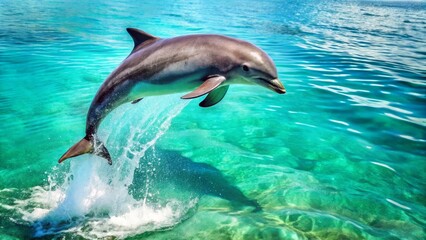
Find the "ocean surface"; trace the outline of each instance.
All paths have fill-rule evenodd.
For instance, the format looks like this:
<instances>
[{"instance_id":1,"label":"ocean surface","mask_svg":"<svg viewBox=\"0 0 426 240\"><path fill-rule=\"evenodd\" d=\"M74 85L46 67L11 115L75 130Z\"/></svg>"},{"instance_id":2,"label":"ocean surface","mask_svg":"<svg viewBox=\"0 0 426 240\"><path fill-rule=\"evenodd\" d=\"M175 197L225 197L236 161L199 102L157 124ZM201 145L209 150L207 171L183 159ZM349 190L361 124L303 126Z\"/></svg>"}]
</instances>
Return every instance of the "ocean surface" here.
<instances>
[{"instance_id":1,"label":"ocean surface","mask_svg":"<svg viewBox=\"0 0 426 240\"><path fill-rule=\"evenodd\" d=\"M225 0L209 1L129 1L1 0L0 8L0 239L100 239L425 239L426 227L426 1L279 1ZM101 125L99 134L106 144L113 158L113 165L109 166L105 160L92 155L83 155L58 164L57 160L69 147L84 136L86 114L93 98L103 81L133 49L133 42L125 27L134 27L163 38L196 33L215 33L243 39L263 48L276 63L279 75L288 92L282 96L258 86L232 85L224 99L212 108L199 108L200 99L180 100L182 94L147 98L136 104L125 104L111 113Z\"/></svg>"}]
</instances>

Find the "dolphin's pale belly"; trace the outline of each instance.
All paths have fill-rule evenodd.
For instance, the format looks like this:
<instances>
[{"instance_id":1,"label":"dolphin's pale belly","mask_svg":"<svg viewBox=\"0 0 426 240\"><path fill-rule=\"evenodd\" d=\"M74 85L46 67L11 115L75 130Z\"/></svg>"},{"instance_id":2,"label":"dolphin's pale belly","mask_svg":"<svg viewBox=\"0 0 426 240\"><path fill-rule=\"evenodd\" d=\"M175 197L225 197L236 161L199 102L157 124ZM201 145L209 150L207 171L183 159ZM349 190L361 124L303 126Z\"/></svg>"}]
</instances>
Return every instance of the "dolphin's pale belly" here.
<instances>
[{"instance_id":1,"label":"dolphin's pale belly","mask_svg":"<svg viewBox=\"0 0 426 240\"><path fill-rule=\"evenodd\" d=\"M141 98L151 96L167 95L168 94L178 93L192 91L202 83L202 74L198 75L194 75L172 79L171 79L166 82L156 83L157 81L142 80L137 82L131 89L128 95L128 101L132 101Z\"/></svg>"}]
</instances>

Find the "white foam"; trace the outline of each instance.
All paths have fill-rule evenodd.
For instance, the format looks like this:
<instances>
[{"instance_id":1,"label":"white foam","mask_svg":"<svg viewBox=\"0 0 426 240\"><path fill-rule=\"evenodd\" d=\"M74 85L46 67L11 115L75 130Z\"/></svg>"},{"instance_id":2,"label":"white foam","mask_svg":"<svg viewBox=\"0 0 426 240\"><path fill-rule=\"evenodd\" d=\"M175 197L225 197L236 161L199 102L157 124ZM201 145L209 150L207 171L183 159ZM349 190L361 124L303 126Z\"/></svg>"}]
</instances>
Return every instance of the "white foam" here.
<instances>
[{"instance_id":1,"label":"white foam","mask_svg":"<svg viewBox=\"0 0 426 240\"><path fill-rule=\"evenodd\" d=\"M171 104L179 97L171 96L161 99L161 102L156 99L145 99L137 106L126 106L113 114L100 128L104 130L99 134L99 138L105 141L113 157L114 162L112 167L107 164L105 160L93 155L84 155L74 159L68 160L69 169L64 165L54 168L48 179L49 185L44 187L36 187L32 189L30 198L25 200L17 201L15 207L23 215L22 219L36 226L36 237L54 234L70 233L90 238L101 238L111 236L122 238L172 226L180 222L196 204L198 199L193 198L184 203L174 199L166 199L162 202L150 203L151 190L147 180L144 189L144 198L136 199L129 191L129 186L133 183L134 171L139 165L139 160L149 148L153 147L161 136L166 133L171 125L172 119L180 113L188 103L179 99L179 103Z\"/></svg>"}]
</instances>

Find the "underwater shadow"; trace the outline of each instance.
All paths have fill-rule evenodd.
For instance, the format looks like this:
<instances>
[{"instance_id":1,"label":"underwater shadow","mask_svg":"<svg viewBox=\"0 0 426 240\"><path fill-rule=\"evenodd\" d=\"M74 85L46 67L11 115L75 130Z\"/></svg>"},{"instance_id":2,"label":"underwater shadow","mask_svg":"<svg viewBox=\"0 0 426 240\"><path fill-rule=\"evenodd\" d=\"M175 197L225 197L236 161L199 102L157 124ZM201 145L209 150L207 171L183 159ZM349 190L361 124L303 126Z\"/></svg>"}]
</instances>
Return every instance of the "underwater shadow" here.
<instances>
[{"instance_id":1,"label":"underwater shadow","mask_svg":"<svg viewBox=\"0 0 426 240\"><path fill-rule=\"evenodd\" d=\"M172 192L186 191L191 193L197 197L201 197L204 195L209 195L221 198L230 201L234 207L245 206L254 207L254 211L261 211L262 209L258 202L245 196L243 192L238 188L230 183L222 172L216 168L206 163L201 163L195 162L175 151L163 150L157 150L150 148L140 160L139 168L135 170L133 183L128 189L134 197L139 199L146 198L146 185L157 191L150 195L148 200L155 202L161 198L170 197L175 197Z\"/></svg>"}]
</instances>

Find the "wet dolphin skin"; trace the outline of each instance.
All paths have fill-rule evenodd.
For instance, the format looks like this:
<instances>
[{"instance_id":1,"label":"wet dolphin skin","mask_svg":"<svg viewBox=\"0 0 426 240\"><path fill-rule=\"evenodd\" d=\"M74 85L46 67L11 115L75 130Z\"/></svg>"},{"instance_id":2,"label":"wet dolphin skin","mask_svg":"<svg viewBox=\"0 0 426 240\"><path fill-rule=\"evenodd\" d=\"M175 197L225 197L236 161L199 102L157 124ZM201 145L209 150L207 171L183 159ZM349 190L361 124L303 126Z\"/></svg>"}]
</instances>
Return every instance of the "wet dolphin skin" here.
<instances>
[{"instance_id":1,"label":"wet dolphin skin","mask_svg":"<svg viewBox=\"0 0 426 240\"><path fill-rule=\"evenodd\" d=\"M245 41L220 35L189 35L166 39L158 38L138 29L128 28L127 30L134 40L134 48L130 54L107 78L98 91L91 104L87 116L85 137L70 148L59 160L60 163L69 158L88 153L93 153L106 159L112 164L111 156L104 144L96 137L97 129L106 115L122 104L130 102L135 103L148 96L155 96L183 92L189 92L180 98L185 99L190 99L208 95L199 105L203 107L213 106L222 100L231 84L256 84L267 88L280 94L285 93L285 88L278 78L275 65L271 58L263 51L254 45Z\"/></svg>"}]
</instances>

